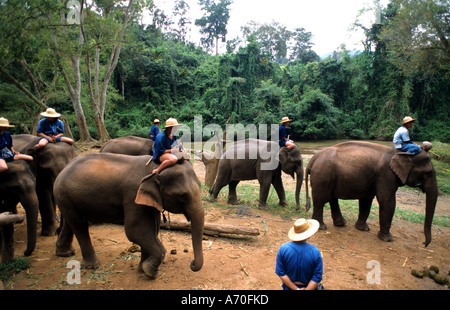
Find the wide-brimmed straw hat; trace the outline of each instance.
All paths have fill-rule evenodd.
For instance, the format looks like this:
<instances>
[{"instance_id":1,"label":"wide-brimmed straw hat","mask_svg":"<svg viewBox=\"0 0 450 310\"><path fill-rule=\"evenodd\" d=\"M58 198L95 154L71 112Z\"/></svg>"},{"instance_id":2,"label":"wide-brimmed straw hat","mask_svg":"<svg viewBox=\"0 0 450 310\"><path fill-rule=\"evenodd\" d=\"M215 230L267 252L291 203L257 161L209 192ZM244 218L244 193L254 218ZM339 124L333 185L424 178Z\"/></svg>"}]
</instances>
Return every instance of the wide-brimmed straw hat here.
<instances>
[{"instance_id":1,"label":"wide-brimmed straw hat","mask_svg":"<svg viewBox=\"0 0 450 310\"><path fill-rule=\"evenodd\" d=\"M173 118L169 118L166 122L165 128L175 127L177 126L181 126L181 124L179 124L177 120Z\"/></svg>"},{"instance_id":2,"label":"wide-brimmed straw hat","mask_svg":"<svg viewBox=\"0 0 450 310\"><path fill-rule=\"evenodd\" d=\"M160 120L158 119L156 119L152 122L155 124L160 123Z\"/></svg>"},{"instance_id":3,"label":"wide-brimmed straw hat","mask_svg":"<svg viewBox=\"0 0 450 310\"><path fill-rule=\"evenodd\" d=\"M289 119L289 117L283 117L281 123L290 122L293 120Z\"/></svg>"},{"instance_id":4,"label":"wide-brimmed straw hat","mask_svg":"<svg viewBox=\"0 0 450 310\"><path fill-rule=\"evenodd\" d=\"M309 238L317 232L320 226L318 221L313 219L309 219L307 220L303 218L296 220L293 226L289 231L288 236L290 240L295 241L303 241Z\"/></svg>"},{"instance_id":5,"label":"wide-brimmed straw hat","mask_svg":"<svg viewBox=\"0 0 450 310\"><path fill-rule=\"evenodd\" d=\"M407 124L407 123L416 121L418 119L415 119L411 118L413 117L407 116L403 119L403 124Z\"/></svg>"},{"instance_id":6,"label":"wide-brimmed straw hat","mask_svg":"<svg viewBox=\"0 0 450 310\"><path fill-rule=\"evenodd\" d=\"M49 108L45 111L47 112L42 112L41 115L45 117L50 117L57 118L61 116L61 114L57 113L53 108Z\"/></svg>"},{"instance_id":7,"label":"wide-brimmed straw hat","mask_svg":"<svg viewBox=\"0 0 450 310\"><path fill-rule=\"evenodd\" d=\"M14 125L10 125L8 120L5 118L1 117L0 120L0 127L6 127L10 128L15 127Z\"/></svg>"}]
</instances>

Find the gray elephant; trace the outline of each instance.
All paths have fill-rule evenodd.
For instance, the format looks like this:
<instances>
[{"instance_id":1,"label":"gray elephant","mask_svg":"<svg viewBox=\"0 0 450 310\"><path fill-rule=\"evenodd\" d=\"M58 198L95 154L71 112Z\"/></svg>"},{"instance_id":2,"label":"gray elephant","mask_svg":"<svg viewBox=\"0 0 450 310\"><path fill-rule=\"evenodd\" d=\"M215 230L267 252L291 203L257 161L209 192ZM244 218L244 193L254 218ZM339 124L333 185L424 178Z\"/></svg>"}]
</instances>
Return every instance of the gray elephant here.
<instances>
[{"instance_id":1,"label":"gray elephant","mask_svg":"<svg viewBox=\"0 0 450 310\"><path fill-rule=\"evenodd\" d=\"M123 223L127 238L141 247L141 261L138 268L150 278L156 277L159 266L163 260L166 252L158 237L162 210L183 215L191 222L194 259L191 264L191 270L196 271L201 270L203 263L202 242L204 222L204 209L200 194L200 183L190 162L183 162L165 170L158 174L152 174L153 162L147 165L151 156L134 156L106 153L81 156L73 160L58 177L55 183L54 190L56 201L61 211L63 223L57 242L56 252L58 256L72 256L74 251L71 245L74 233L80 245L83 258L82 265L86 268L97 268L99 263L89 236L88 225L92 223Z\"/></svg>"},{"instance_id":2,"label":"gray elephant","mask_svg":"<svg viewBox=\"0 0 450 310\"><path fill-rule=\"evenodd\" d=\"M27 234L27 246L24 255L27 256L31 255L35 248L36 242L36 237L38 213L39 204L36 192L36 179L28 163L22 160L7 163L8 167L7 171L0 173L0 213L6 212L17 213L16 205L20 202L26 212ZM0 247L2 255L2 263L14 259L14 228L12 223L1 227L0 235L2 235L0 239Z\"/></svg>"},{"instance_id":3,"label":"gray elephant","mask_svg":"<svg viewBox=\"0 0 450 310\"><path fill-rule=\"evenodd\" d=\"M53 185L58 175L75 156L75 151L74 146L64 142L56 143L50 143L35 152L34 147L39 142L39 137L24 134L22 135L13 135L14 148L19 152L33 156L34 159L31 165L36 176L36 190L39 201L39 209L41 216L42 224L41 235L46 236L51 236L55 235L58 227L58 222L56 214L56 206L54 202L53 191Z\"/></svg>"},{"instance_id":4,"label":"gray elephant","mask_svg":"<svg viewBox=\"0 0 450 310\"><path fill-rule=\"evenodd\" d=\"M138 156L141 155L153 155L153 147L154 141L150 139L140 137L132 136L126 137L121 137L111 140L104 144L102 148L100 149L100 153L110 153L130 155Z\"/></svg>"},{"instance_id":5,"label":"gray elephant","mask_svg":"<svg viewBox=\"0 0 450 310\"><path fill-rule=\"evenodd\" d=\"M334 225L339 226L345 225L346 222L341 213L339 206L338 199L359 199L359 216L355 225L357 229L365 231L370 230L366 222L370 212L372 202L375 196L379 204L379 214L380 230L377 237L385 241L393 241L393 236L389 233L396 205L396 193L399 187L406 185L413 187L419 187L426 195L426 214L424 228L426 247L431 241L431 226L437 201L438 189L435 170L428 152L424 151L414 156L408 153L402 153L391 147L374 143L362 142L345 142L325 149L313 156L306 168L306 176L307 208L309 210L308 179L310 175L311 183L313 204L314 208L312 218L320 222L320 229L326 229L323 219L323 206L329 201Z\"/></svg>"},{"instance_id":6,"label":"gray elephant","mask_svg":"<svg viewBox=\"0 0 450 310\"><path fill-rule=\"evenodd\" d=\"M299 209L299 195L303 180L303 166L302 157L299 149L296 145L290 150L284 146L280 148L276 142L254 139L247 139L236 143L228 147L219 162L217 176L215 183L210 192L213 199L216 199L220 191L224 186L229 185L229 195L228 202L232 204L237 204L236 187L241 180L249 180L258 179L260 185L259 208L266 209L267 205L266 203L271 184L273 185L278 195L280 205L288 205L285 197L285 193L281 177L281 170L294 178L294 174L297 174L296 188L295 192L296 208Z\"/></svg>"}]
</instances>

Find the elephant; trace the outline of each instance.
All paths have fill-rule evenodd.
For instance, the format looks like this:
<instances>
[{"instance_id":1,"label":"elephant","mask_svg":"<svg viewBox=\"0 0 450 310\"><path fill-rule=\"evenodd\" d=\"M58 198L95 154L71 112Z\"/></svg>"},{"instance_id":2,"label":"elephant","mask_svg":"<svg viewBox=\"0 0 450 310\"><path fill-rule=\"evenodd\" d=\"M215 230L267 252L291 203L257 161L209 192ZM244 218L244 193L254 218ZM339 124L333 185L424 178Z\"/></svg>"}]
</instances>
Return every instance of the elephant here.
<instances>
[{"instance_id":1,"label":"elephant","mask_svg":"<svg viewBox=\"0 0 450 310\"><path fill-rule=\"evenodd\" d=\"M75 150L73 146L64 142L54 143L50 143L35 152L34 147L39 142L39 137L26 134L13 136L14 148L19 152L33 156L34 159L31 165L36 176L36 190L39 201L39 209L41 216L42 223L41 236L51 236L55 235L58 228L58 219L56 213L56 206L54 202L53 191L53 185L58 175L64 168L76 155Z\"/></svg>"},{"instance_id":2,"label":"elephant","mask_svg":"<svg viewBox=\"0 0 450 310\"><path fill-rule=\"evenodd\" d=\"M132 136L126 137L120 137L109 141L100 149L100 153L106 153L104 152L119 154L132 155L136 156L143 155L153 155L153 145L154 141L150 139L140 137Z\"/></svg>"},{"instance_id":3,"label":"elephant","mask_svg":"<svg viewBox=\"0 0 450 310\"><path fill-rule=\"evenodd\" d=\"M27 232L27 246L24 252L24 256L30 256L34 250L36 245L36 238L38 214L39 204L36 192L36 179L28 163L23 160L20 160L7 163L8 167L7 171L0 173L0 213L6 212L17 213L16 205L20 202L26 212ZM0 239L0 247L2 254L2 263L14 259L14 227L12 223L1 227L0 235L3 235Z\"/></svg>"},{"instance_id":4,"label":"elephant","mask_svg":"<svg viewBox=\"0 0 450 310\"><path fill-rule=\"evenodd\" d=\"M228 202L231 204L237 204L236 187L241 180L249 180L258 179L260 185L259 206L260 209L267 209L266 203L271 183L274 186L279 198L279 204L283 206L288 205L285 197L285 193L281 177L281 170L293 178L296 173L297 178L295 194L296 208L299 209L299 195L301 188L304 174L302 157L299 148L295 145L292 151L285 147L280 147L276 142L254 139L248 139L237 142L228 147L220 159L218 169L216 180L210 191L212 199L216 199L220 191L224 186L229 185L229 195ZM265 165L273 167L266 170ZM270 164L275 158L275 165ZM251 153L256 153L254 157ZM267 156L269 152L271 156Z\"/></svg>"},{"instance_id":5,"label":"elephant","mask_svg":"<svg viewBox=\"0 0 450 310\"><path fill-rule=\"evenodd\" d=\"M194 257L190 267L192 271L199 271L203 265L202 243L204 223L204 209L200 194L200 183L190 162L186 161L164 170L159 174L152 174L153 164L150 156L135 156L107 153L99 153L80 156L73 160L58 176L54 186L54 194L62 216L62 227L56 243L56 256L70 256L75 253L72 247L73 233L78 238L83 258L82 267L87 268L97 268L99 263L89 236L88 224L111 223L123 224L127 238L141 247L141 259L138 270L144 273L148 278L153 279L157 276L159 266L163 261L166 251L158 238L162 210L183 215L191 222Z\"/></svg>"},{"instance_id":6,"label":"elephant","mask_svg":"<svg viewBox=\"0 0 450 310\"><path fill-rule=\"evenodd\" d=\"M334 225L341 226L346 224L339 207L338 199L359 199L359 215L355 225L357 229L368 232L369 228L366 222L370 212L372 202L375 196L379 204L379 217L380 229L377 236L384 241L393 241L390 229L396 205L396 193L399 187L406 185L420 188L426 195L426 214L424 226L425 247L431 242L431 227L438 196L438 189L435 170L432 164L430 156L426 150L414 156L408 153L399 152L395 148L375 143L358 141L351 141L338 144L324 149L313 156L307 166L305 175L307 200L306 207L308 211L310 204L308 189L308 179L310 175L311 182L313 206L313 213L312 218L320 222L320 229L327 229L323 221L323 208L325 203L329 202Z\"/></svg>"}]
</instances>

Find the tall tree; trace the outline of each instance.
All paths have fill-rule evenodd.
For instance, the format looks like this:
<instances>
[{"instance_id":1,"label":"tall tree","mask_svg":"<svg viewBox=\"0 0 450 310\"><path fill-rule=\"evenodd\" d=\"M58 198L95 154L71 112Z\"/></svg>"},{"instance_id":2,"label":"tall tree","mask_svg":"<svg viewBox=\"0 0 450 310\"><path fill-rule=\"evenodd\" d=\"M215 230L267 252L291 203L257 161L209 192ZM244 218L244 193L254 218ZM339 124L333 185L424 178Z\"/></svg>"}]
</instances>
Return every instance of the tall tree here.
<instances>
[{"instance_id":1,"label":"tall tree","mask_svg":"<svg viewBox=\"0 0 450 310\"><path fill-rule=\"evenodd\" d=\"M232 0L220 0L217 3L213 0L199 0L199 4L201 5L203 10L205 11L205 15L201 18L196 20L194 25L201 27L200 33L204 36L201 40L202 44L208 49L210 50L215 43L216 51L216 55L218 55L218 51L219 39L222 39L222 42L226 42L227 28L228 21L230 17L229 12L230 11L229 7L232 3Z\"/></svg>"}]
</instances>

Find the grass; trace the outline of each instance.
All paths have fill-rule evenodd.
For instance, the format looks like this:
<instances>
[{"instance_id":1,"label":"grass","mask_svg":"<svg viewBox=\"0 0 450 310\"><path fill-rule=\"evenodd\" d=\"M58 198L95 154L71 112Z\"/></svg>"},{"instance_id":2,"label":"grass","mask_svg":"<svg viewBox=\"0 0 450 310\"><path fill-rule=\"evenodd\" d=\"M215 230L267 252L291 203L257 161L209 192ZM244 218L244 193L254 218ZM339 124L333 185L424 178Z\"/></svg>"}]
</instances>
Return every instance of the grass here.
<instances>
[{"instance_id":1,"label":"grass","mask_svg":"<svg viewBox=\"0 0 450 310\"><path fill-rule=\"evenodd\" d=\"M28 258L22 257L20 257L2 264L0 264L0 281L6 282L7 280L16 274L23 270L25 270L29 268L30 267L30 263Z\"/></svg>"}]
</instances>

